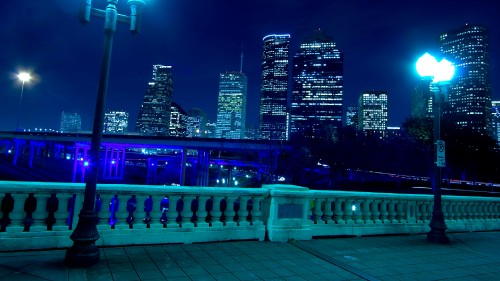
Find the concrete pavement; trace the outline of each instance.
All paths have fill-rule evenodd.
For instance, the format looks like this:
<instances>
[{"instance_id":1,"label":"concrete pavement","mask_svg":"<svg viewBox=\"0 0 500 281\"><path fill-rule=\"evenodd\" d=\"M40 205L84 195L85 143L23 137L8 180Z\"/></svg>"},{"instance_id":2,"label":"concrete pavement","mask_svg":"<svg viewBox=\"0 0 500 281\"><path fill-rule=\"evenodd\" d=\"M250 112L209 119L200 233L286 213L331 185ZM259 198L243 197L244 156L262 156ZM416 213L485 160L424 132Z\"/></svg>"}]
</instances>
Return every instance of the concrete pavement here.
<instances>
[{"instance_id":1,"label":"concrete pavement","mask_svg":"<svg viewBox=\"0 0 500 281\"><path fill-rule=\"evenodd\" d=\"M101 260L99 264L86 268L68 268L64 266L65 250L13 252L0 252L0 281L47 280L75 281L88 280L117 280L121 281L134 280L288 280L494 280L500 277L500 232L448 233L451 243L447 245L431 243L426 240L425 235L326 238L286 243L247 241L188 244L134 246L101 248Z\"/></svg>"}]
</instances>

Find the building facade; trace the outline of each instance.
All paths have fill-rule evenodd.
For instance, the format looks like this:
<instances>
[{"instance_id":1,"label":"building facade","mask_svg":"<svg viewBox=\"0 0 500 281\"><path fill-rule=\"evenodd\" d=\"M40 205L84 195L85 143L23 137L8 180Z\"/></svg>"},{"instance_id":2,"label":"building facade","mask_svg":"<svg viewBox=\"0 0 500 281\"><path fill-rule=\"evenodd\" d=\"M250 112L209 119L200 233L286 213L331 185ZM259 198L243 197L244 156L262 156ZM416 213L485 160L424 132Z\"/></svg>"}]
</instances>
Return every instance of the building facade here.
<instances>
[{"instance_id":1,"label":"building facade","mask_svg":"<svg viewBox=\"0 0 500 281\"><path fill-rule=\"evenodd\" d=\"M73 132L77 132L81 130L81 128L82 124L80 115L76 113L64 112L64 110L61 114L60 128L60 132L62 133Z\"/></svg>"},{"instance_id":2,"label":"building facade","mask_svg":"<svg viewBox=\"0 0 500 281\"><path fill-rule=\"evenodd\" d=\"M385 133L387 127L388 117L388 95L386 91L365 91L359 96L358 106L359 110L358 117L358 129L363 131L366 134L375 134L383 137Z\"/></svg>"},{"instance_id":3,"label":"building facade","mask_svg":"<svg viewBox=\"0 0 500 281\"><path fill-rule=\"evenodd\" d=\"M170 110L173 96L172 66L154 65L152 81L148 83L148 87L143 99L136 124L136 131L143 135L169 135Z\"/></svg>"},{"instance_id":4,"label":"building facade","mask_svg":"<svg viewBox=\"0 0 500 281\"><path fill-rule=\"evenodd\" d=\"M205 137L206 126L207 118L206 112L201 109L197 108L193 108L188 111L187 114L186 137Z\"/></svg>"},{"instance_id":5,"label":"building facade","mask_svg":"<svg viewBox=\"0 0 500 281\"><path fill-rule=\"evenodd\" d=\"M235 139L244 139L245 135L246 121L247 86L247 79L246 75L240 72L228 72L220 74L219 85L218 105L217 110L217 119L216 138Z\"/></svg>"},{"instance_id":6,"label":"building facade","mask_svg":"<svg viewBox=\"0 0 500 281\"><path fill-rule=\"evenodd\" d=\"M446 58L454 63L456 68L455 76L451 83L448 106L445 112L447 117L453 123L465 129L482 134L491 134L491 97L492 99L490 76L490 64L488 32L486 27L479 25L465 25L465 26L440 34L440 43L441 51Z\"/></svg>"},{"instance_id":7,"label":"building facade","mask_svg":"<svg viewBox=\"0 0 500 281\"><path fill-rule=\"evenodd\" d=\"M169 136L181 137L185 137L186 136L187 126L187 114L178 103L172 102L171 104L170 111L169 132Z\"/></svg>"},{"instance_id":8,"label":"building facade","mask_svg":"<svg viewBox=\"0 0 500 281\"><path fill-rule=\"evenodd\" d=\"M342 126L343 106L343 56L337 47L335 42L320 29L317 29L314 33L301 43L299 49L293 58L292 90L291 101L290 117L291 123L290 130L291 138L295 135L311 138L325 137L327 138L331 137L330 132L334 129Z\"/></svg>"},{"instance_id":9,"label":"building facade","mask_svg":"<svg viewBox=\"0 0 500 281\"><path fill-rule=\"evenodd\" d=\"M123 134L128 132L128 127L129 113L124 111L109 111L109 110L105 113L104 120L104 132L107 133L112 133Z\"/></svg>"},{"instance_id":10,"label":"building facade","mask_svg":"<svg viewBox=\"0 0 500 281\"><path fill-rule=\"evenodd\" d=\"M492 126L493 136L496 141L500 144L500 101L492 101Z\"/></svg>"},{"instance_id":11,"label":"building facade","mask_svg":"<svg viewBox=\"0 0 500 281\"><path fill-rule=\"evenodd\" d=\"M261 87L260 110L260 135L262 139L283 140L288 140L289 136L288 89L288 76L290 34L285 34L279 35L274 34L263 37L263 51L262 64Z\"/></svg>"},{"instance_id":12,"label":"building facade","mask_svg":"<svg viewBox=\"0 0 500 281\"><path fill-rule=\"evenodd\" d=\"M412 96L412 101L411 105L412 115L413 118L433 118L433 101L434 97L430 90L430 85L431 79L421 79L416 86L413 91Z\"/></svg>"}]
</instances>

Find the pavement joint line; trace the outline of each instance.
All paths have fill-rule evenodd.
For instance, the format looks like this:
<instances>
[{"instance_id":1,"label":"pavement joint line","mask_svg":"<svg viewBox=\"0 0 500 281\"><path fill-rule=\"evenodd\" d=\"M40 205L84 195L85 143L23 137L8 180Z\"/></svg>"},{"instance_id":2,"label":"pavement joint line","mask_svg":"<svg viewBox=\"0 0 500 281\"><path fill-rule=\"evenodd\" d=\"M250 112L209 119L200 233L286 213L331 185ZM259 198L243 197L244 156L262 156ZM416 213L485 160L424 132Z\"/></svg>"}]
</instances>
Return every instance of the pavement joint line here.
<instances>
[{"instance_id":1,"label":"pavement joint line","mask_svg":"<svg viewBox=\"0 0 500 281\"><path fill-rule=\"evenodd\" d=\"M380 281L380 280L356 268L346 264L340 261L322 253L309 247L296 242L290 244L313 255L332 264L345 270L366 280L373 281Z\"/></svg>"}]
</instances>

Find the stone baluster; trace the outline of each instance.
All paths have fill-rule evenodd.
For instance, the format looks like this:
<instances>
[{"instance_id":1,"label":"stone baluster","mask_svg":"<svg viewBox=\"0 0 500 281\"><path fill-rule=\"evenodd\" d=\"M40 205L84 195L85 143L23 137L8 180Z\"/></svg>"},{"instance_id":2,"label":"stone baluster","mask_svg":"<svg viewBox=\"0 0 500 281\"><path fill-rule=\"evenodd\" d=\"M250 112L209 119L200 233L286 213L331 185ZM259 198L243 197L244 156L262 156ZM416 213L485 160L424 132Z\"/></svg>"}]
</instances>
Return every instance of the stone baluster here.
<instances>
[{"instance_id":1,"label":"stone baluster","mask_svg":"<svg viewBox=\"0 0 500 281\"><path fill-rule=\"evenodd\" d=\"M322 205L322 200L317 198L315 198L314 200L313 198L312 211L314 224L322 223L322 217L321 219L322 213L321 209Z\"/></svg>"},{"instance_id":2,"label":"stone baluster","mask_svg":"<svg viewBox=\"0 0 500 281\"><path fill-rule=\"evenodd\" d=\"M134 227L135 219L136 221L134 214L136 212L137 208L137 200L136 195L131 195L131 197L127 199L126 209L127 215L125 220L129 227L129 229L133 229Z\"/></svg>"},{"instance_id":3,"label":"stone baluster","mask_svg":"<svg viewBox=\"0 0 500 281\"><path fill-rule=\"evenodd\" d=\"M396 205L396 203L392 200L391 199L388 203L388 219L390 222L391 223L398 223L396 216L397 216Z\"/></svg>"},{"instance_id":4,"label":"stone baluster","mask_svg":"<svg viewBox=\"0 0 500 281\"><path fill-rule=\"evenodd\" d=\"M253 198L252 196L253 205L252 203L252 208L250 212L251 220L251 225L255 225L258 226L263 225L262 216L261 206L262 204L263 198L254 196Z\"/></svg>"},{"instance_id":5,"label":"stone baluster","mask_svg":"<svg viewBox=\"0 0 500 281\"><path fill-rule=\"evenodd\" d=\"M466 218L465 213L465 209L464 202L462 201L457 204L457 221L462 222L464 222L465 218Z\"/></svg>"},{"instance_id":6,"label":"stone baluster","mask_svg":"<svg viewBox=\"0 0 500 281\"><path fill-rule=\"evenodd\" d=\"M14 198L13 198L11 193L6 193L3 198L1 202L1 207L2 217L0 220L0 232L5 232L8 225L11 224L10 214L14 209Z\"/></svg>"},{"instance_id":7,"label":"stone baluster","mask_svg":"<svg viewBox=\"0 0 500 281\"><path fill-rule=\"evenodd\" d=\"M336 224L345 224L346 222L343 218L343 211L342 207L344 203L345 205L345 199L343 198L336 198L334 202L334 207L333 218Z\"/></svg>"},{"instance_id":8,"label":"stone baluster","mask_svg":"<svg viewBox=\"0 0 500 281\"><path fill-rule=\"evenodd\" d=\"M353 202L353 205L355 205L355 210L353 210L353 220L354 220L356 224L365 224L365 222L363 219L363 211L364 203L362 200L360 201Z\"/></svg>"},{"instance_id":9,"label":"stone baluster","mask_svg":"<svg viewBox=\"0 0 500 281\"><path fill-rule=\"evenodd\" d=\"M169 228L180 228L181 224L178 220L180 213L181 209L177 207L180 206L180 202L182 202L183 197L171 196L166 196L161 200L165 201L165 197L169 203L169 207L165 212L165 217L167 218L167 222L166 227Z\"/></svg>"},{"instance_id":10,"label":"stone baluster","mask_svg":"<svg viewBox=\"0 0 500 281\"><path fill-rule=\"evenodd\" d=\"M111 199L108 206L108 210L110 215L109 222L113 229L118 229L122 230L125 229L129 229L130 227L126 220L128 216L127 207L128 200L130 197L126 195L120 195L115 194Z\"/></svg>"},{"instance_id":11,"label":"stone baluster","mask_svg":"<svg viewBox=\"0 0 500 281\"><path fill-rule=\"evenodd\" d=\"M398 222L403 224L408 223L407 215L408 217L407 210L407 203L399 200L396 205L396 219Z\"/></svg>"},{"instance_id":12,"label":"stone baluster","mask_svg":"<svg viewBox=\"0 0 500 281\"><path fill-rule=\"evenodd\" d=\"M249 218L249 214L250 208L253 208L253 202L251 203L252 205L250 205L249 200L251 199L247 196L241 196L240 199L240 208L238 213L239 217L239 221L238 225L241 226L248 226L250 225Z\"/></svg>"},{"instance_id":13,"label":"stone baluster","mask_svg":"<svg viewBox=\"0 0 500 281\"><path fill-rule=\"evenodd\" d=\"M232 196L227 196L225 197L226 203L226 208L224 212L225 218L225 226L231 227L237 226L237 224L234 220L235 213L234 208L234 203L237 198L231 197Z\"/></svg>"},{"instance_id":14,"label":"stone baluster","mask_svg":"<svg viewBox=\"0 0 500 281\"><path fill-rule=\"evenodd\" d=\"M373 224L374 222L371 217L372 217L371 208L370 208L373 201L372 199L364 199L362 202L361 210L362 214L362 220L363 220L365 224Z\"/></svg>"},{"instance_id":15,"label":"stone baluster","mask_svg":"<svg viewBox=\"0 0 500 281\"><path fill-rule=\"evenodd\" d=\"M183 206L181 213L182 220L181 223L181 227L184 228L193 228L194 226L193 222L192 221L193 213L191 204L195 197L192 195L187 194L182 196Z\"/></svg>"},{"instance_id":16,"label":"stone baluster","mask_svg":"<svg viewBox=\"0 0 500 281\"><path fill-rule=\"evenodd\" d=\"M103 230L108 230L112 227L111 226L109 222L110 216L109 208L109 204L111 200L112 197L113 199L113 194L109 193L99 193L96 195L95 204L95 209L97 213L97 219L98 221L96 226L98 231ZM82 196L79 197L83 197L83 194ZM76 227L76 225L73 226ZM78 200L78 195L77 198Z\"/></svg>"},{"instance_id":17,"label":"stone baluster","mask_svg":"<svg viewBox=\"0 0 500 281\"><path fill-rule=\"evenodd\" d=\"M59 199L58 199L56 194L52 193L49 198L48 197L46 203L45 208L47 213L47 217L45 219L45 223L47 227L46 229L49 231L53 231L53 227L56 222L56 213L58 212L59 208Z\"/></svg>"},{"instance_id":18,"label":"stone baluster","mask_svg":"<svg viewBox=\"0 0 500 281\"><path fill-rule=\"evenodd\" d=\"M467 221L471 221L472 219L472 209L471 202L464 202L464 220Z\"/></svg>"},{"instance_id":19,"label":"stone baluster","mask_svg":"<svg viewBox=\"0 0 500 281\"><path fill-rule=\"evenodd\" d=\"M210 224L211 227L219 227L223 226L223 222L220 221L221 216L222 214L220 206L222 197L212 196L211 198L213 202L212 206L212 210L210 212L211 219Z\"/></svg>"},{"instance_id":20,"label":"stone baluster","mask_svg":"<svg viewBox=\"0 0 500 281\"><path fill-rule=\"evenodd\" d=\"M388 201L386 200L382 200L380 203L380 219L383 224L386 224L391 222L388 219Z\"/></svg>"},{"instance_id":21,"label":"stone baluster","mask_svg":"<svg viewBox=\"0 0 500 281\"><path fill-rule=\"evenodd\" d=\"M28 205L31 205L34 201L34 208L32 214L31 213L32 219L32 223L29 227L27 231L36 232L47 231L47 225L45 219L47 218L46 203L50 195L46 193L39 193L30 198L30 194L25 202L25 206L29 208ZM27 219L28 217L28 211L27 213ZM27 210L25 207L25 212Z\"/></svg>"},{"instance_id":22,"label":"stone baluster","mask_svg":"<svg viewBox=\"0 0 500 281\"><path fill-rule=\"evenodd\" d=\"M496 221L500 220L500 203L494 203L493 212L494 210L494 221Z\"/></svg>"},{"instance_id":23,"label":"stone baluster","mask_svg":"<svg viewBox=\"0 0 500 281\"><path fill-rule=\"evenodd\" d=\"M136 194L137 204L137 210L134 216L135 216L136 220L136 224L134 225L134 229L142 229L151 228L151 224L153 223L152 212L153 214L153 199L152 195L146 195L138 194L137 196Z\"/></svg>"},{"instance_id":24,"label":"stone baluster","mask_svg":"<svg viewBox=\"0 0 500 281\"><path fill-rule=\"evenodd\" d=\"M453 201L449 203L451 204L451 206L450 211L451 209L451 215L450 213L451 221L453 222L457 222L459 218L459 214L458 210L459 202L457 201Z\"/></svg>"},{"instance_id":25,"label":"stone baluster","mask_svg":"<svg viewBox=\"0 0 500 281\"><path fill-rule=\"evenodd\" d=\"M62 192L57 194L57 198L59 198L59 206L58 210L55 214L55 223L52 228L53 228L53 231L61 231L70 230L70 228L68 224L68 218L70 215L68 203L69 204L76 199L72 199L74 194Z\"/></svg>"},{"instance_id":26,"label":"stone baluster","mask_svg":"<svg viewBox=\"0 0 500 281\"><path fill-rule=\"evenodd\" d=\"M380 208L382 204L381 205L381 200L373 200L371 203L371 221L376 224L380 224L382 223L381 216Z\"/></svg>"},{"instance_id":27,"label":"stone baluster","mask_svg":"<svg viewBox=\"0 0 500 281\"><path fill-rule=\"evenodd\" d=\"M472 221L476 222L477 221L479 220L479 215L478 211L479 207L479 203L473 202L475 203L471 203L471 211Z\"/></svg>"},{"instance_id":28,"label":"stone baluster","mask_svg":"<svg viewBox=\"0 0 500 281\"><path fill-rule=\"evenodd\" d=\"M348 224L354 224L353 215L353 211L352 207L354 203L348 200L345 200L343 203L343 218L347 225Z\"/></svg>"},{"instance_id":29,"label":"stone baluster","mask_svg":"<svg viewBox=\"0 0 500 281\"><path fill-rule=\"evenodd\" d=\"M326 199L325 197L324 204L323 217L326 224L334 224L333 220L332 219L333 213L332 206L333 200L327 197Z\"/></svg>"},{"instance_id":30,"label":"stone baluster","mask_svg":"<svg viewBox=\"0 0 500 281\"><path fill-rule=\"evenodd\" d=\"M481 201L479 209L480 221L486 221L486 217L485 204L486 203L482 202Z\"/></svg>"},{"instance_id":31,"label":"stone baluster","mask_svg":"<svg viewBox=\"0 0 500 281\"><path fill-rule=\"evenodd\" d=\"M206 209L207 202L209 197L204 195L196 196L196 200L198 201L198 209L196 212L197 221L196 222L196 227L202 228L206 228L210 225L206 222L208 213Z\"/></svg>"},{"instance_id":32,"label":"stone baluster","mask_svg":"<svg viewBox=\"0 0 500 281\"><path fill-rule=\"evenodd\" d=\"M10 220L10 224L6 227L6 232L22 232L24 228L23 221L25 217L24 206L24 202L26 198L27 194L17 194L13 193L12 197L14 201L13 209L9 216Z\"/></svg>"}]
</instances>

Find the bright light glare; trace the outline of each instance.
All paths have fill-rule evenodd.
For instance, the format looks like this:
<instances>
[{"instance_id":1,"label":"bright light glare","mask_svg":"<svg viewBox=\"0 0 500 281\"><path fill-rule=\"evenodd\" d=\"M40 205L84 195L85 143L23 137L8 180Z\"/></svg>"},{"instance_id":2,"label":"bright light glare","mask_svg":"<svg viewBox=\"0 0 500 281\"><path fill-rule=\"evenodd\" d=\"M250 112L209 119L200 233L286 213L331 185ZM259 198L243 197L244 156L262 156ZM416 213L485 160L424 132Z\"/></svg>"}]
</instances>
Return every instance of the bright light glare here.
<instances>
[{"instance_id":1,"label":"bright light glare","mask_svg":"<svg viewBox=\"0 0 500 281\"><path fill-rule=\"evenodd\" d=\"M441 82L446 82L452 79L455 72L455 68L453 64L449 61L443 58L439 63L435 58L426 52L423 56L418 59L416 66L417 71L421 77L432 77L434 83Z\"/></svg>"},{"instance_id":2,"label":"bright light glare","mask_svg":"<svg viewBox=\"0 0 500 281\"><path fill-rule=\"evenodd\" d=\"M438 63L436 68L434 77L433 82L446 82L451 80L452 79L455 72L455 68L453 64L449 61L445 59L443 59Z\"/></svg>"},{"instance_id":3,"label":"bright light glare","mask_svg":"<svg viewBox=\"0 0 500 281\"><path fill-rule=\"evenodd\" d=\"M429 53L425 53L422 57L419 58L416 64L416 69L418 73L421 77L430 77L434 76L434 71L438 63L436 59L431 55Z\"/></svg>"},{"instance_id":4,"label":"bright light glare","mask_svg":"<svg viewBox=\"0 0 500 281\"><path fill-rule=\"evenodd\" d=\"M356 211L356 207L353 203L352 207L352 211Z\"/></svg>"},{"instance_id":5,"label":"bright light glare","mask_svg":"<svg viewBox=\"0 0 500 281\"><path fill-rule=\"evenodd\" d=\"M31 77L30 73L24 72L20 72L17 76L20 81L24 83L30 81L32 77Z\"/></svg>"}]
</instances>

